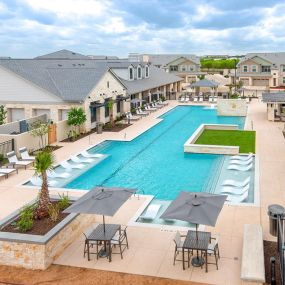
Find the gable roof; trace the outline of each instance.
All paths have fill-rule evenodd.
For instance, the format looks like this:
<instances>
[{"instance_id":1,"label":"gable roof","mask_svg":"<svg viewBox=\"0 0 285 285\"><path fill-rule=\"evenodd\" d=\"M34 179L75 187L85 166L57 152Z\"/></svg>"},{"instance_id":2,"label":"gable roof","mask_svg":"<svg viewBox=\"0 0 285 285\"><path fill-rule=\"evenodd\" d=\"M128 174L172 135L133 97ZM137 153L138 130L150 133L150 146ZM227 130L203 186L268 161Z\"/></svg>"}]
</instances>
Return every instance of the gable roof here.
<instances>
[{"instance_id":1,"label":"gable roof","mask_svg":"<svg viewBox=\"0 0 285 285\"><path fill-rule=\"evenodd\" d=\"M61 50L47 54L36 57L35 59L88 59L89 57L69 50L63 49Z\"/></svg>"},{"instance_id":2,"label":"gable roof","mask_svg":"<svg viewBox=\"0 0 285 285\"><path fill-rule=\"evenodd\" d=\"M237 65L239 65L243 62L249 59L252 59L256 57L260 58L260 60L264 60L268 63L269 63L275 67L279 68L280 66L285 64L285 52L278 52L274 53L249 53L244 56Z\"/></svg>"},{"instance_id":3,"label":"gable roof","mask_svg":"<svg viewBox=\"0 0 285 285\"><path fill-rule=\"evenodd\" d=\"M186 58L186 59L190 60L196 64L200 65L200 58L195 55L191 54L146 54L149 58L149 62L153 65L158 65L165 66L169 63L173 61L182 57Z\"/></svg>"},{"instance_id":4,"label":"gable roof","mask_svg":"<svg viewBox=\"0 0 285 285\"><path fill-rule=\"evenodd\" d=\"M78 102L84 100L110 67L106 64L92 60L42 60L34 59L30 60L16 59L0 60L0 65L9 70L15 73L21 77L50 92L56 95L64 101L73 102Z\"/></svg>"},{"instance_id":5,"label":"gable roof","mask_svg":"<svg viewBox=\"0 0 285 285\"><path fill-rule=\"evenodd\" d=\"M163 85L170 84L176 82L182 81L184 79L182 78L168 73L158 68L151 65L150 68L150 72L149 70L150 77L137 80L130 81L122 79L121 80L123 83L127 88L128 94L133 94L138 93L144 91L148 89L152 89Z\"/></svg>"},{"instance_id":6,"label":"gable roof","mask_svg":"<svg viewBox=\"0 0 285 285\"><path fill-rule=\"evenodd\" d=\"M262 93L262 101L268 103L285 103L285 92L278 92L274 93Z\"/></svg>"}]
</instances>

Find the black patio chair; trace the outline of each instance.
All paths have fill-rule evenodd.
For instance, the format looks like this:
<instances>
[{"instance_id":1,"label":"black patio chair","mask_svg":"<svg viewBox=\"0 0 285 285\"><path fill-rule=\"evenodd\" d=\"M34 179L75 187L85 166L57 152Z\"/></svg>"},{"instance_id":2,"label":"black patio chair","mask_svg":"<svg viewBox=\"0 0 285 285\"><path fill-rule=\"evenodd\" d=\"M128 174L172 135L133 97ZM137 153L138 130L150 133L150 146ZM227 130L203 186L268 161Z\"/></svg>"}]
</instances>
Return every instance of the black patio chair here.
<instances>
[{"instance_id":1,"label":"black patio chair","mask_svg":"<svg viewBox=\"0 0 285 285\"><path fill-rule=\"evenodd\" d=\"M84 245L84 259L85 257L85 256L88 252L88 245L89 247L89 254L96 254L96 258L98 259L99 249L99 245L102 245L98 242L93 240L89 240L88 242L88 237L91 233L96 227L97 226L93 227L92 227L86 230L83 234L85 238ZM96 250L94 252L94 245Z\"/></svg>"}]
</instances>

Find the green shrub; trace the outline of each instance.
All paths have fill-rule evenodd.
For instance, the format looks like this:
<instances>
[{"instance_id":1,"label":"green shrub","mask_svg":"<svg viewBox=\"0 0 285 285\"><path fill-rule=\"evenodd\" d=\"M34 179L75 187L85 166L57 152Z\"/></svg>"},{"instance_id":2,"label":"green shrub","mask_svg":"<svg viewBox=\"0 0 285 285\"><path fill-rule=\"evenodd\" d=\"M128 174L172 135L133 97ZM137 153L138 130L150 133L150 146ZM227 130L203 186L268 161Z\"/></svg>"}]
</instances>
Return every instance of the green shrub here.
<instances>
[{"instance_id":1,"label":"green shrub","mask_svg":"<svg viewBox=\"0 0 285 285\"><path fill-rule=\"evenodd\" d=\"M55 204L50 204L48 207L48 213L51 220L51 221L56 222L58 220L60 211L60 207L59 207L58 203L53 203Z\"/></svg>"},{"instance_id":2,"label":"green shrub","mask_svg":"<svg viewBox=\"0 0 285 285\"><path fill-rule=\"evenodd\" d=\"M59 194L60 199L58 203L59 209L62 210L66 209L71 203L70 202L70 198L68 197L68 193L66 196L64 193L61 195Z\"/></svg>"},{"instance_id":3,"label":"green shrub","mask_svg":"<svg viewBox=\"0 0 285 285\"><path fill-rule=\"evenodd\" d=\"M34 206L26 206L21 210L20 215L20 217L18 221L17 222L17 227L18 227L20 231L25 232L31 230L33 226Z\"/></svg>"}]
</instances>

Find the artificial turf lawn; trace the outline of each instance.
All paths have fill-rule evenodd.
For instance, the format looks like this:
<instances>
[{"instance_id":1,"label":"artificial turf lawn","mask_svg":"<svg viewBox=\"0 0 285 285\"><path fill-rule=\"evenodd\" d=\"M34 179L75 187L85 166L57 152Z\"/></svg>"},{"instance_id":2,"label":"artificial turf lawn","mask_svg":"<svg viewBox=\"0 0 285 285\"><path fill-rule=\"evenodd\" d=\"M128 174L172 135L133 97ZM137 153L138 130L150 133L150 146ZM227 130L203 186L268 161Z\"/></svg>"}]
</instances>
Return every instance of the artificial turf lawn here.
<instances>
[{"instance_id":1,"label":"artificial turf lawn","mask_svg":"<svg viewBox=\"0 0 285 285\"><path fill-rule=\"evenodd\" d=\"M255 139L256 135L255 131L230 130L204 130L202 134L200 136L194 144L213 145L236 146L240 146L239 152L242 153L255 153Z\"/></svg>"}]
</instances>

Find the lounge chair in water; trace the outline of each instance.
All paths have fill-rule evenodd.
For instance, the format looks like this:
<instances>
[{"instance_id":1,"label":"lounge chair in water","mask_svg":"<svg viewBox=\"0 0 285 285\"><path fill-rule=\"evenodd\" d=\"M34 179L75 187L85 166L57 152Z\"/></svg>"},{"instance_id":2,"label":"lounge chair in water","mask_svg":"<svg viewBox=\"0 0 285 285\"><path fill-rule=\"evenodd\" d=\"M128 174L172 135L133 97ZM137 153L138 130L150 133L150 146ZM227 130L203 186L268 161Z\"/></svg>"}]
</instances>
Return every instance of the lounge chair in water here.
<instances>
[{"instance_id":1,"label":"lounge chair in water","mask_svg":"<svg viewBox=\"0 0 285 285\"><path fill-rule=\"evenodd\" d=\"M66 172L60 173L58 173L53 170L49 170L48 172L47 170L47 176L50 178L60 178L64 179L70 177L70 174Z\"/></svg>"},{"instance_id":2,"label":"lounge chair in water","mask_svg":"<svg viewBox=\"0 0 285 285\"><path fill-rule=\"evenodd\" d=\"M7 157L9 161L9 163L19 167L24 167L26 169L29 165L33 164L33 161L23 160L18 160L18 159L14 151L7 153Z\"/></svg>"},{"instance_id":3,"label":"lounge chair in water","mask_svg":"<svg viewBox=\"0 0 285 285\"><path fill-rule=\"evenodd\" d=\"M251 164L253 161L253 159L251 158L247 160L231 160L229 161L229 165L236 165L234 164L244 166Z\"/></svg>"},{"instance_id":4,"label":"lounge chair in water","mask_svg":"<svg viewBox=\"0 0 285 285\"><path fill-rule=\"evenodd\" d=\"M73 157L72 155L70 159L74 162L77 163L92 163L94 160L90 158L84 158L82 159L75 155Z\"/></svg>"},{"instance_id":5,"label":"lounge chair in water","mask_svg":"<svg viewBox=\"0 0 285 285\"><path fill-rule=\"evenodd\" d=\"M230 160L241 160L245 161L250 159L254 156L253 155L251 152L249 155L237 155L231 156Z\"/></svg>"},{"instance_id":6,"label":"lounge chair in water","mask_svg":"<svg viewBox=\"0 0 285 285\"><path fill-rule=\"evenodd\" d=\"M229 202L236 203L241 203L247 200L249 192L248 194L248 191L245 192L245 193L239 196L233 195L228 195L227 201Z\"/></svg>"},{"instance_id":7,"label":"lounge chair in water","mask_svg":"<svg viewBox=\"0 0 285 285\"><path fill-rule=\"evenodd\" d=\"M149 220L153 220L157 216L159 209L160 211L161 205L159 204L151 204L153 205L149 205L146 211L143 216L140 216L141 219Z\"/></svg>"},{"instance_id":8,"label":"lounge chair in water","mask_svg":"<svg viewBox=\"0 0 285 285\"><path fill-rule=\"evenodd\" d=\"M90 153L86 150L84 151L83 151L80 153L83 157L88 158L100 158L104 156L103 154L95 153Z\"/></svg>"},{"instance_id":9,"label":"lounge chair in water","mask_svg":"<svg viewBox=\"0 0 285 285\"><path fill-rule=\"evenodd\" d=\"M29 155L28 151L26 147L21 147L23 148L19 148L19 152L22 160L30 161L34 161L35 160L35 156L33 156Z\"/></svg>"},{"instance_id":10,"label":"lounge chair in water","mask_svg":"<svg viewBox=\"0 0 285 285\"><path fill-rule=\"evenodd\" d=\"M42 179L38 176L33 176L30 180L31 183L35 186L41 186L42 184ZM48 181L48 185L50 186L54 186L59 182L55 181Z\"/></svg>"},{"instance_id":11,"label":"lounge chair in water","mask_svg":"<svg viewBox=\"0 0 285 285\"><path fill-rule=\"evenodd\" d=\"M222 187L221 192L222 194L226 193L234 195L242 195L246 192L249 191L249 185L244 186L246 187L239 188L227 186Z\"/></svg>"},{"instance_id":12,"label":"lounge chair in water","mask_svg":"<svg viewBox=\"0 0 285 285\"><path fill-rule=\"evenodd\" d=\"M244 172L247 171L251 170L253 166L252 162L251 164L250 164L247 166L231 165L229 165L227 169L229 170L244 171Z\"/></svg>"},{"instance_id":13,"label":"lounge chair in water","mask_svg":"<svg viewBox=\"0 0 285 285\"><path fill-rule=\"evenodd\" d=\"M66 161L62 161L60 165L64 168L69 171L72 171L72 169L80 169L84 168L84 165L82 164L72 164Z\"/></svg>"},{"instance_id":14,"label":"lounge chair in water","mask_svg":"<svg viewBox=\"0 0 285 285\"><path fill-rule=\"evenodd\" d=\"M242 181L232 180L224 180L222 184L222 186L240 187L243 187L249 184L250 182L250 176L247 177L247 178Z\"/></svg>"}]
</instances>

